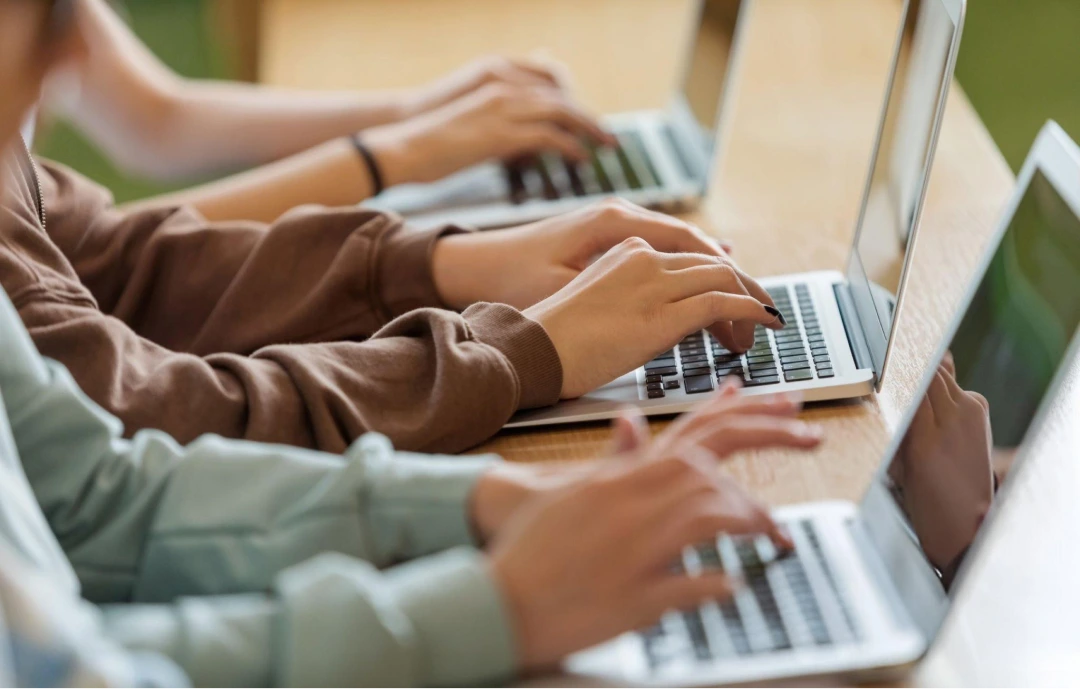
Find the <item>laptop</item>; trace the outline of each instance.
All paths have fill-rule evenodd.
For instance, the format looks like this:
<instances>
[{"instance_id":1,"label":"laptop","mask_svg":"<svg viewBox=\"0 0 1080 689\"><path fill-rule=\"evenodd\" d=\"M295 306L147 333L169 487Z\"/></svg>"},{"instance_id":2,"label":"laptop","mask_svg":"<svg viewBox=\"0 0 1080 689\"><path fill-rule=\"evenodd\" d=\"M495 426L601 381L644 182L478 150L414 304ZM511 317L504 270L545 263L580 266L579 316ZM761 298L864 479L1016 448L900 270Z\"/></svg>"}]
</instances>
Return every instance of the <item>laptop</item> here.
<instances>
[{"instance_id":1,"label":"laptop","mask_svg":"<svg viewBox=\"0 0 1080 689\"><path fill-rule=\"evenodd\" d=\"M655 628L625 635L570 657L564 667L574 675L625 684L676 685L738 684L768 680L855 675L849 679L871 681L914 662L928 650L955 596L967 583L964 566L986 539L1023 463L1024 447L1080 359L1080 208L1080 151L1056 125L1049 124L1041 133L1023 169L1009 209L933 361L948 363L952 370L931 366L861 503L823 502L793 505L774 512L797 544L792 554L777 555L769 539L720 537L684 553L682 564L690 573L718 568L743 577L746 583L730 602L708 604L694 610L668 613ZM983 395L986 405L966 395L962 414L940 399L960 400L960 390ZM958 461L975 470L955 471Z\"/></svg>"},{"instance_id":2,"label":"laptop","mask_svg":"<svg viewBox=\"0 0 1080 689\"><path fill-rule=\"evenodd\" d=\"M846 272L824 271L770 277L760 281L786 318L787 328L776 332L757 327L755 346L743 355L730 352L708 333L696 331L640 368L587 395L546 408L522 411L510 419L509 428L608 419L628 404L639 407L646 416L685 412L727 376L740 376L748 393L799 391L807 402L852 398L868 394L883 381L895 314L900 306L905 279L962 32L966 0L910 0L904 4L877 137Z\"/></svg>"},{"instance_id":3,"label":"laptop","mask_svg":"<svg viewBox=\"0 0 1080 689\"><path fill-rule=\"evenodd\" d=\"M741 30L750 0L702 0L697 7L689 33L692 39L688 48L678 91L673 94L666 110L623 112L603 118L603 125L618 138L618 147L592 147L590 159L582 163L569 162L554 154L543 154L530 161L510 163L495 162L471 167L436 183L402 185L366 202L366 206L407 216L411 226L424 227L448 222L472 227L489 228L517 225L564 213L615 194L643 206L671 212L693 209L705 193L723 126L722 108L736 70Z\"/></svg>"}]
</instances>

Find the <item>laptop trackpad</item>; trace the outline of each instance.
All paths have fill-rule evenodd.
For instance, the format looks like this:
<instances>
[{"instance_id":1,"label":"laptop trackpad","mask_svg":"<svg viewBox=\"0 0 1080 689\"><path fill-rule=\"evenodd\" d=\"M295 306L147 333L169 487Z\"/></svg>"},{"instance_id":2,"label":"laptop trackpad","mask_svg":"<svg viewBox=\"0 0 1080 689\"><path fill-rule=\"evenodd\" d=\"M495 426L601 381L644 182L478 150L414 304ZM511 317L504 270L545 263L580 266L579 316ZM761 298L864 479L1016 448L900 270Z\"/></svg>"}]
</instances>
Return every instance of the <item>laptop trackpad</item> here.
<instances>
[{"instance_id":1,"label":"laptop trackpad","mask_svg":"<svg viewBox=\"0 0 1080 689\"><path fill-rule=\"evenodd\" d=\"M395 187L386 191L378 197L365 202L364 206L384 211L392 211L405 215L413 215L441 210L509 202L509 189L502 163L489 163L468 168L437 182L426 184L408 184Z\"/></svg>"}]
</instances>

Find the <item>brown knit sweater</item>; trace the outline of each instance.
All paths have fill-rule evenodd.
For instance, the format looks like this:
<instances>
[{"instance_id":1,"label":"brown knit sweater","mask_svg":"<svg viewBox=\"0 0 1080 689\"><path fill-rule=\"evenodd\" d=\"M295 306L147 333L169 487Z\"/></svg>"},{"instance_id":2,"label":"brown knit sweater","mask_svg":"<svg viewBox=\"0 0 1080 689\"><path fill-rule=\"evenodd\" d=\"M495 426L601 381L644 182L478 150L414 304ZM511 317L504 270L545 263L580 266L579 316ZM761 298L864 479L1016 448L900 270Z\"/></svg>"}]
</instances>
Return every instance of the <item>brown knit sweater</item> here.
<instances>
[{"instance_id":1,"label":"brown knit sweater","mask_svg":"<svg viewBox=\"0 0 1080 689\"><path fill-rule=\"evenodd\" d=\"M557 353L542 327L508 305L480 303L459 314L441 307L430 272L432 249L439 236L459 230L411 231L396 217L358 208L300 208L270 225L238 222L210 223L186 206L128 214L115 208L107 191L61 166L44 163L36 176L25 152L16 150L3 158L6 192L0 215L0 280L42 353L65 364L88 396L124 421L129 434L143 428L161 428L184 443L204 433L340 451L366 430L385 433L399 449L456 452L479 443L497 431L517 409L553 404L559 397L562 373ZM44 227L39 217L34 176L38 178L48 219Z\"/></svg>"}]
</instances>

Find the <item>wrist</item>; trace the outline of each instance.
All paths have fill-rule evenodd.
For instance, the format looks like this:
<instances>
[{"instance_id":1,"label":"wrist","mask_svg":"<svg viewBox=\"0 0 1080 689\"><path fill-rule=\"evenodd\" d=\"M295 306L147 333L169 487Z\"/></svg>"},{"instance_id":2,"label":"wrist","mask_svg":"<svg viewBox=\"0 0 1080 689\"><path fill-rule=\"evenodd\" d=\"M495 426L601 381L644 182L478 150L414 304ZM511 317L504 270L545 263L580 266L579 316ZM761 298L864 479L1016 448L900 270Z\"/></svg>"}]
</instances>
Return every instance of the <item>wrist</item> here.
<instances>
[{"instance_id":1,"label":"wrist","mask_svg":"<svg viewBox=\"0 0 1080 689\"><path fill-rule=\"evenodd\" d=\"M373 156L381 172L384 189L401 184L417 181L413 157L410 152L414 147L409 145L407 137L400 135L397 125L386 125L364 131L362 140Z\"/></svg>"},{"instance_id":2,"label":"wrist","mask_svg":"<svg viewBox=\"0 0 1080 689\"><path fill-rule=\"evenodd\" d=\"M531 484L528 469L510 464L500 464L487 471L477 482L470 499L469 508L470 520L478 540L482 543L487 543L518 507L526 502L536 491Z\"/></svg>"},{"instance_id":3,"label":"wrist","mask_svg":"<svg viewBox=\"0 0 1080 689\"><path fill-rule=\"evenodd\" d=\"M481 243L481 236L475 233L444 235L435 245L432 255L432 278L438 295L441 301L452 309L460 311L477 302L484 301L481 272L478 268L485 262L479 251Z\"/></svg>"}]
</instances>

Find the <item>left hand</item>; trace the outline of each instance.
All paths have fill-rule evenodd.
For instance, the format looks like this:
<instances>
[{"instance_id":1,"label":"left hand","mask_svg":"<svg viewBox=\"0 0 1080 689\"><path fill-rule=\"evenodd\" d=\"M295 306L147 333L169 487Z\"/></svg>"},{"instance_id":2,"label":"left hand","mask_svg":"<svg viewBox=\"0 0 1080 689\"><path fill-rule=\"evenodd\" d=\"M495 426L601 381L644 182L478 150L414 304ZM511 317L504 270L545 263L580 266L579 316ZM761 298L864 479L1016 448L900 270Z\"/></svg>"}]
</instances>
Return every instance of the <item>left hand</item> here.
<instances>
[{"instance_id":1,"label":"left hand","mask_svg":"<svg viewBox=\"0 0 1080 689\"><path fill-rule=\"evenodd\" d=\"M490 55L476 59L446 75L412 91L406 96L402 110L405 118L431 111L476 91L489 84L504 84L523 87L536 87L569 92L569 72L561 63L539 55L528 58L512 58L496 55Z\"/></svg>"},{"instance_id":2,"label":"left hand","mask_svg":"<svg viewBox=\"0 0 1080 689\"><path fill-rule=\"evenodd\" d=\"M728 381L714 396L695 411L682 416L655 439L650 438L648 427L637 409L630 409L614 421L612 446L600 461L523 464L500 463L479 480L471 500L470 512L478 537L487 543L520 508L538 497L552 494L576 484L585 483L614 464L654 461L659 458L682 454L692 446L698 446L721 460L741 450L769 447L785 447L809 449L817 446L821 439L821 429L795 419L801 407L801 399L790 395L742 396L738 385Z\"/></svg>"},{"instance_id":3,"label":"left hand","mask_svg":"<svg viewBox=\"0 0 1080 689\"><path fill-rule=\"evenodd\" d=\"M628 202L614 199L594 204L584 209L516 228L448 236L437 242L432 261L432 271L436 287L444 303L459 310L481 301L504 303L523 310L549 297L569 283L596 258L628 238L639 237L657 251L668 253L693 253L726 258L729 247L705 235L700 229L672 217L644 209Z\"/></svg>"}]
</instances>

